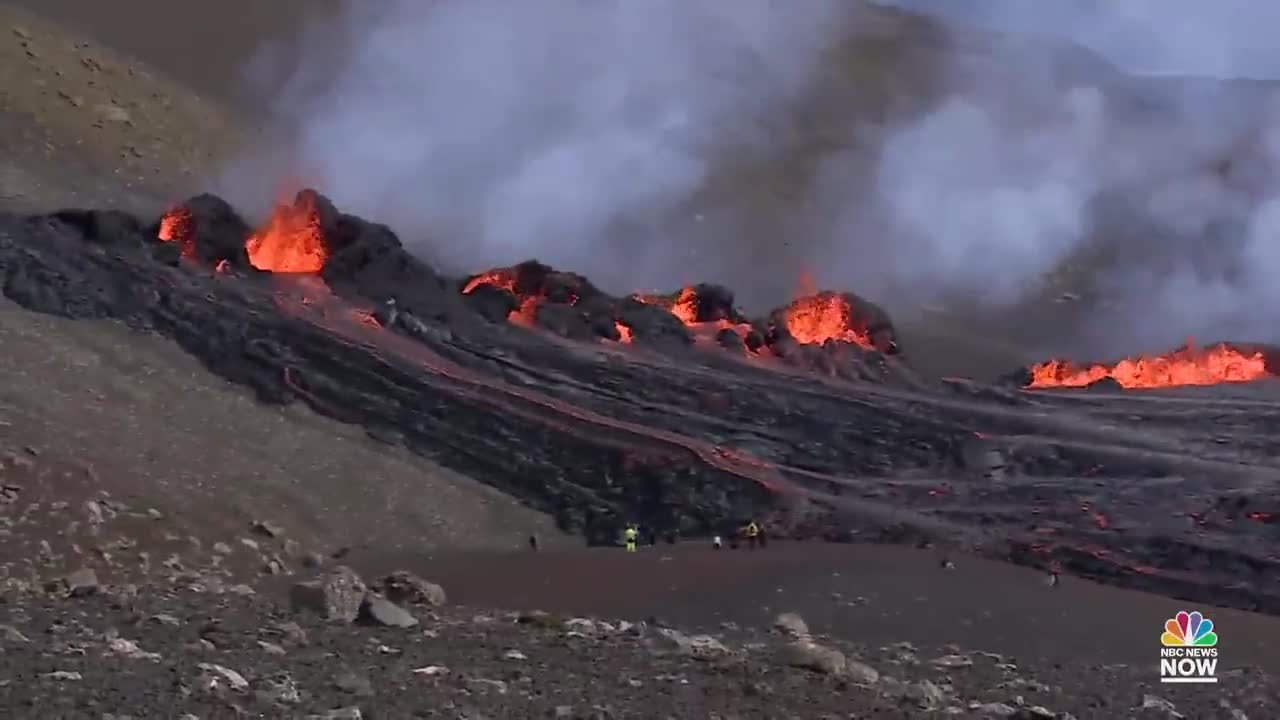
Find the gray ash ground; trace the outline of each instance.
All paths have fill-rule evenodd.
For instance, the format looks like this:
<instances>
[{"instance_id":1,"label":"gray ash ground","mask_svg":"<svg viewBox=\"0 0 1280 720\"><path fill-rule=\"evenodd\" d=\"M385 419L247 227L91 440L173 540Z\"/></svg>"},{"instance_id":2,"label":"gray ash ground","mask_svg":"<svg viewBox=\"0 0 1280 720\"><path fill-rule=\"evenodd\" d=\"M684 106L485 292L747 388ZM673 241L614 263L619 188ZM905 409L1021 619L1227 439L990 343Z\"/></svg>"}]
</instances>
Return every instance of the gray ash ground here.
<instances>
[{"instance_id":1,"label":"gray ash ground","mask_svg":"<svg viewBox=\"0 0 1280 720\"><path fill-rule=\"evenodd\" d=\"M735 626L674 629L659 620L577 617L530 610L515 612L440 604L444 596L403 597L397 606L378 595L326 582L344 569L326 568L315 583L330 591L318 605L287 601L192 572L144 586L107 587L72 579L72 597L55 594L11 596L0 610L0 691L11 716L51 718L435 718L911 718L935 715L972 718L1231 718L1264 717L1276 699L1264 675L1254 670L1231 672L1232 694L1173 693L1153 682L1147 667L1100 664L1064 675L1057 666L958 647L924 650L904 641L877 648L813 634L799 615L780 616L769 630ZM356 622L321 615L324 611L361 604L366 607Z\"/></svg>"},{"instance_id":2,"label":"gray ash ground","mask_svg":"<svg viewBox=\"0 0 1280 720\"><path fill-rule=\"evenodd\" d=\"M607 296L575 276L532 265L541 292L553 281L579 292L582 308L567 303L533 330L489 317L469 294L405 251L389 228L340 213L319 196L300 194L299 201L315 204L329 256L319 277L279 276L253 269L244 251L249 226L219 199L204 195L185 204L193 218L186 244L158 240L159 223L118 212L75 211L0 219L0 265L5 295L29 309L78 318L109 318L174 339L215 373L252 388L266 403L298 402L495 487L555 516L563 529L606 541L626 519L681 537L722 531L748 517L763 518L777 534L840 540L936 543L1036 566L1059 560L1068 572L1210 603L1275 612L1280 609L1275 405L1247 394L1049 393L920 378L910 368L910 347L876 353L846 342L803 348L760 322L768 354L693 342L663 309ZM628 311L636 336L629 346L587 334ZM875 330L892 341L892 327L884 317Z\"/></svg>"}]
</instances>

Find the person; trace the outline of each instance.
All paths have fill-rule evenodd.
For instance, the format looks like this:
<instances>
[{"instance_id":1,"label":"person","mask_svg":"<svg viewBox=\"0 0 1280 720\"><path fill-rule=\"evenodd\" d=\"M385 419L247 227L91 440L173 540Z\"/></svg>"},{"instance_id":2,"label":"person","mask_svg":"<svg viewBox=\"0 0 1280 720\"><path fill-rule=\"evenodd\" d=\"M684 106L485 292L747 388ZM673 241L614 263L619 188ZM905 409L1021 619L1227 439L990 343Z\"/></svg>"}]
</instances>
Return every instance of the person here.
<instances>
[{"instance_id":1,"label":"person","mask_svg":"<svg viewBox=\"0 0 1280 720\"><path fill-rule=\"evenodd\" d=\"M536 551L538 550L538 540L536 535L530 533L528 540L529 546L531 550Z\"/></svg>"},{"instance_id":2,"label":"person","mask_svg":"<svg viewBox=\"0 0 1280 720\"><path fill-rule=\"evenodd\" d=\"M759 538L759 527L753 519L746 527L745 533L747 538L748 547L751 549L755 549Z\"/></svg>"},{"instance_id":3,"label":"person","mask_svg":"<svg viewBox=\"0 0 1280 720\"><path fill-rule=\"evenodd\" d=\"M1050 563L1049 572L1048 585L1051 587L1058 587L1060 583L1061 565L1059 561L1055 560Z\"/></svg>"},{"instance_id":4,"label":"person","mask_svg":"<svg viewBox=\"0 0 1280 720\"><path fill-rule=\"evenodd\" d=\"M624 531L624 537L625 547L627 552L636 552L639 538L639 533L635 525L628 525Z\"/></svg>"},{"instance_id":5,"label":"person","mask_svg":"<svg viewBox=\"0 0 1280 720\"><path fill-rule=\"evenodd\" d=\"M720 535L715 535L713 538L713 549L718 550L722 549L722 539Z\"/></svg>"}]
</instances>

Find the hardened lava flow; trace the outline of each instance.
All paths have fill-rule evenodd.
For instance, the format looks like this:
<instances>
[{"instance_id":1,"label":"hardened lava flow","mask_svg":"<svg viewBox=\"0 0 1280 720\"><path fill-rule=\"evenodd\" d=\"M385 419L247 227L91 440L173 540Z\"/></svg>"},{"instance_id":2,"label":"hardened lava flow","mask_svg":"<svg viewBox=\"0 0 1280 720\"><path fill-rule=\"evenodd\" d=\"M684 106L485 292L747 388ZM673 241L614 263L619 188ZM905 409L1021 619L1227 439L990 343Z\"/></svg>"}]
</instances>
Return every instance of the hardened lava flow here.
<instances>
[{"instance_id":1,"label":"hardened lava flow","mask_svg":"<svg viewBox=\"0 0 1280 720\"><path fill-rule=\"evenodd\" d=\"M745 316L726 287L696 283L669 293L608 294L583 277L532 260L462 278L448 278L405 249L390 228L338 211L322 194L304 189L253 226L222 199L206 194L180 203L152 222L111 210L67 210L45 215L0 217L0 268L5 296L32 310L79 318L111 318L171 338L220 376L251 387L264 402L299 402L499 489L555 516L565 529L603 540L626 518L681 535L721 532L750 516L768 523L776 534L846 541L944 543L1020 563L1060 562L1069 570L1101 580L1210 602L1280 612L1279 516L1280 450L1269 405L1248 394L1266 390L1273 365L1268 348L1225 344L1103 365L1048 362L1012 372L1008 383L954 382L919 376L885 309L855 294L806 288L788 303L760 317Z\"/></svg>"}]
</instances>

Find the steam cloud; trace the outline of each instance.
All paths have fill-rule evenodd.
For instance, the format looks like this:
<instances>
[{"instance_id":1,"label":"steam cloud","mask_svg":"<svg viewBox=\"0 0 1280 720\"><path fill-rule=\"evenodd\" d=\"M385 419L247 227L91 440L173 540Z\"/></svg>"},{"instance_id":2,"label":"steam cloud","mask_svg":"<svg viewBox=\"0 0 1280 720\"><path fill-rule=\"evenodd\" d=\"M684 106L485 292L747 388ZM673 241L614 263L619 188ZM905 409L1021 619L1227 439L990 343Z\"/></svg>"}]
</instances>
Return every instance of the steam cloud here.
<instances>
[{"instance_id":1,"label":"steam cloud","mask_svg":"<svg viewBox=\"0 0 1280 720\"><path fill-rule=\"evenodd\" d=\"M663 227L647 227L652 219L677 214L703 183L716 156L726 149L764 145L763 118L803 90L823 49L840 37L843 0L808 0L801 4L764 0L542 0L522 2L499 0L391 0L379 3L349 1L345 7L340 43L330 33L311 45L299 68L277 95L279 112L296 126L296 153L302 176L320 186L344 208L387 222L415 249L458 271L507 264L531 257L582 272L615 291L675 283L671 268L689 262L690 238L671 237ZM627 248L608 241L618 225L629 226ZM346 45L347 56L335 63L333 46Z\"/></svg>"},{"instance_id":2,"label":"steam cloud","mask_svg":"<svg viewBox=\"0 0 1280 720\"><path fill-rule=\"evenodd\" d=\"M797 215L825 202L835 220L791 219L801 231L752 255L751 267L731 266L744 241L732 212L693 219L692 202L727 155L769 151L788 105L814 97L814 74L861 21L851 0L529 0L348 1L339 31L318 36L275 98L278 112L293 125L293 165L345 208L390 223L412 248L455 272L534 258L583 272L614 292L675 285L696 278L727 282L747 301L781 302L778 267L809 268L822 286L854 289L875 298L920 303L961 296L993 308L1011 308L1037 290L1045 274L1088 257L1095 265L1088 291L1107 296L1110 308L1073 329L1054 327L1068 351L1116 353L1159 350L1187 336L1276 341L1279 330L1259 308L1274 307L1280 260L1280 195L1273 177L1280 141L1265 132L1277 115L1260 88L1151 76L1280 77L1280 53L1267 35L1280 13L1266 3L1151 0L1030 3L1019 0L901 0L881 3L930 12L961 39L977 26L1008 33L1009 41L941 63L945 92L919 112L875 129L875 149L831 154L821 166ZM274 176L249 159L232 172L231 197L251 205L265 193L245 178ZM752 297L751 286L770 282L771 298ZM850 137L866 137L867 127L852 127ZM1068 43L1094 50L1101 62Z\"/></svg>"},{"instance_id":3,"label":"steam cloud","mask_svg":"<svg viewBox=\"0 0 1280 720\"><path fill-rule=\"evenodd\" d=\"M1274 274L1280 267L1280 194L1275 175L1280 147L1274 89L1240 79L1280 78L1280 53L1264 34L1280 17L1280 8L1245 1L1215 5L1169 1L1025 3L1014 0L900 0L889 4L934 13L961 39L978 27L1008 34L1012 40L996 46L990 62L958 68L950 80L950 97L889 135L879 162L876 206L895 245L888 282L939 296L955 290L989 304L1008 306L1036 288L1045 272L1072 266L1089 268L1087 293L1106 297L1104 312L1088 314L1075 329L1058 325L1056 350L1106 354L1161 350L1188 337L1275 342L1280 334L1268 310L1280 297ZM1064 47L1054 54L1028 52L1029 46L1068 43L1097 52L1111 67Z\"/></svg>"}]
</instances>

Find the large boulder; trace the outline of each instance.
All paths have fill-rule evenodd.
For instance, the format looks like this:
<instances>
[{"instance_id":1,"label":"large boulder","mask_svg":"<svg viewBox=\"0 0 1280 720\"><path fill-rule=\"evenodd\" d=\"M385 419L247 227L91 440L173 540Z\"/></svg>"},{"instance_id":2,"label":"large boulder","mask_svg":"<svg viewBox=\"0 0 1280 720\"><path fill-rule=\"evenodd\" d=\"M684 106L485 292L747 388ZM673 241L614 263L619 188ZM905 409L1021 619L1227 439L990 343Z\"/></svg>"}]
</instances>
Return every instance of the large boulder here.
<instances>
[{"instance_id":1,"label":"large boulder","mask_svg":"<svg viewBox=\"0 0 1280 720\"><path fill-rule=\"evenodd\" d=\"M295 612L312 612L330 621L353 622L357 618L368 591L364 582L353 570L345 566L338 566L328 573L318 578L297 583L292 587L290 595L291 606Z\"/></svg>"}]
</instances>

